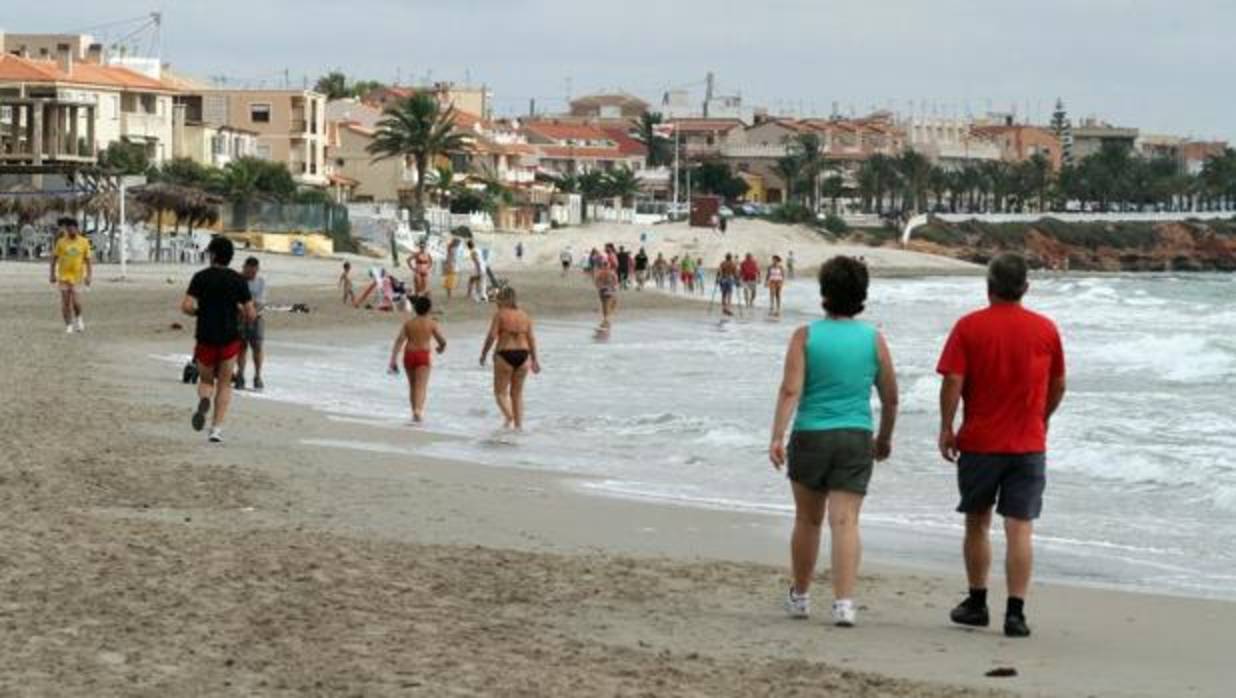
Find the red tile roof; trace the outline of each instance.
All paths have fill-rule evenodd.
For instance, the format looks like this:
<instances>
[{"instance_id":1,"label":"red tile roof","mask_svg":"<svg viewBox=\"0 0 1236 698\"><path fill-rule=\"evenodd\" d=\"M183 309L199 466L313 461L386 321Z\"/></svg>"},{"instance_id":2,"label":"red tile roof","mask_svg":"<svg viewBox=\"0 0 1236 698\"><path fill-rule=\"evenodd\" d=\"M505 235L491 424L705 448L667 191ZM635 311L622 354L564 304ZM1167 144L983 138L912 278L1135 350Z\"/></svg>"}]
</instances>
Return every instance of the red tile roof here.
<instances>
[{"instance_id":1,"label":"red tile roof","mask_svg":"<svg viewBox=\"0 0 1236 698\"><path fill-rule=\"evenodd\" d=\"M648 154L647 148L643 143L632 137L627 129L617 128L607 128L603 129L606 134L616 145L619 151L625 155L644 157Z\"/></svg>"},{"instance_id":2,"label":"red tile roof","mask_svg":"<svg viewBox=\"0 0 1236 698\"><path fill-rule=\"evenodd\" d=\"M592 126L580 124L561 123L556 121L531 121L523 123L523 128L530 132L555 141L570 140L595 141L602 141L610 139L607 133L599 128Z\"/></svg>"},{"instance_id":3,"label":"red tile roof","mask_svg":"<svg viewBox=\"0 0 1236 698\"><path fill-rule=\"evenodd\" d=\"M126 68L115 66L106 66L85 62L74 62L71 71L64 71L57 62L24 58L10 54L0 55L0 81L54 83L82 85L151 91L175 91L174 87Z\"/></svg>"}]
</instances>

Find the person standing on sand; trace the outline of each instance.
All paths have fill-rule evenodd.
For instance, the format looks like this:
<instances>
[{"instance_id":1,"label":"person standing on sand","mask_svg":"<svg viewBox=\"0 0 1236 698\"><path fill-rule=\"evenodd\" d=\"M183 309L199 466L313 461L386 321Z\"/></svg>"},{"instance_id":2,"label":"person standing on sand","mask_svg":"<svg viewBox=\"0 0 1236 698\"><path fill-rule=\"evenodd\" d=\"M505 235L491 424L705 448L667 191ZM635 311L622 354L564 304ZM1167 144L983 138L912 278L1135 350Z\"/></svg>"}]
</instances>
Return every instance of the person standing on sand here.
<instances>
[{"instance_id":1,"label":"person standing on sand","mask_svg":"<svg viewBox=\"0 0 1236 698\"><path fill-rule=\"evenodd\" d=\"M616 269L619 279L621 288L625 290L629 288L630 280L630 270L631 256L624 246L619 246L615 259L616 265Z\"/></svg>"},{"instance_id":2,"label":"person standing on sand","mask_svg":"<svg viewBox=\"0 0 1236 698\"><path fill-rule=\"evenodd\" d=\"M732 316L732 297L738 281L738 269L731 254L727 253L717 272L717 285L720 289L721 301L721 311L724 316Z\"/></svg>"},{"instance_id":3,"label":"person standing on sand","mask_svg":"<svg viewBox=\"0 0 1236 698\"><path fill-rule=\"evenodd\" d=\"M1007 544L1005 565L1008 591L1004 628L1006 637L1029 636L1024 607L1032 570L1033 521L1040 516L1046 480L1046 448L1049 423L1066 392L1064 351L1059 333L1052 320L1023 308L1021 300L1029 288L1027 264L1020 255L1002 254L990 263L987 284L990 307L962 317L953 328L936 369L943 378L940 397L941 417L939 449L943 459L956 464L961 501L956 510L965 514L964 558L970 589L968 598L950 612L953 623L984 628L990 623L987 601L987 584L992 552L989 537L993 509L1003 517ZM964 401L964 414L960 431L953 431L958 408Z\"/></svg>"},{"instance_id":4,"label":"person standing on sand","mask_svg":"<svg viewBox=\"0 0 1236 698\"><path fill-rule=\"evenodd\" d=\"M448 303L452 297L453 292L457 285L458 273L457 274L458 256L458 249L461 243L460 239L453 237L448 244L444 257L442 270L443 276L443 287Z\"/></svg>"},{"instance_id":5,"label":"person standing on sand","mask_svg":"<svg viewBox=\"0 0 1236 698\"><path fill-rule=\"evenodd\" d=\"M602 320L600 327L604 329L610 329L613 317L616 313L618 292L620 284L619 278L615 270L604 260L594 274L594 283L598 293Z\"/></svg>"},{"instance_id":6,"label":"person standing on sand","mask_svg":"<svg viewBox=\"0 0 1236 698\"><path fill-rule=\"evenodd\" d=\"M781 317L781 298L785 275L781 258L774 254L770 265L766 271L766 285L769 290L770 312L770 317Z\"/></svg>"},{"instance_id":7,"label":"person standing on sand","mask_svg":"<svg viewBox=\"0 0 1236 698\"><path fill-rule=\"evenodd\" d=\"M560 252L560 260L562 271L562 276L566 277L570 269L573 259L571 249L568 245Z\"/></svg>"},{"instance_id":8,"label":"person standing on sand","mask_svg":"<svg viewBox=\"0 0 1236 698\"><path fill-rule=\"evenodd\" d=\"M876 461L885 461L891 454L898 402L898 390L893 361L884 337L871 325L854 319L863 311L869 287L867 267L848 257L835 257L820 269L819 282L826 318L796 330L790 342L776 407L769 451L770 460L778 471L787 464L796 510L791 546L793 581L784 603L791 618L809 617L809 589L818 555L823 521L827 514L831 535L832 620L837 626L850 627L856 623L856 606L853 599L861 553L858 517ZM881 409L878 434L873 438L873 419L870 398L873 386L879 395ZM793 428L786 451L785 435L793 417Z\"/></svg>"},{"instance_id":9,"label":"person standing on sand","mask_svg":"<svg viewBox=\"0 0 1236 698\"><path fill-rule=\"evenodd\" d=\"M62 315L66 328L66 334L84 331L83 311L78 288L84 283L88 288L92 282L93 270L91 257L92 253L90 241L79 233L77 221L67 217L60 220L60 226L63 232L58 238L54 246L49 271L50 283L59 287Z\"/></svg>"},{"instance_id":10,"label":"person standing on sand","mask_svg":"<svg viewBox=\"0 0 1236 698\"><path fill-rule=\"evenodd\" d=\"M516 242L515 251L515 255L518 263L522 263L523 259L524 251L524 247L522 241Z\"/></svg>"},{"instance_id":11,"label":"person standing on sand","mask_svg":"<svg viewBox=\"0 0 1236 698\"><path fill-rule=\"evenodd\" d=\"M694 287L699 295L704 295L706 291L705 288L705 271L703 257L698 257L693 265L694 275Z\"/></svg>"},{"instance_id":12,"label":"person standing on sand","mask_svg":"<svg viewBox=\"0 0 1236 698\"><path fill-rule=\"evenodd\" d=\"M658 252L657 256L652 266L652 276L657 289L662 290L665 288L665 277L668 265L662 253Z\"/></svg>"},{"instance_id":13,"label":"person standing on sand","mask_svg":"<svg viewBox=\"0 0 1236 698\"><path fill-rule=\"evenodd\" d=\"M264 321L261 314L266 301L266 280L258 275L260 270L260 261L255 257L248 257L242 267L242 275L248 286L255 309L254 320L242 322L241 329L241 346L237 361L237 367L234 379L234 389L245 390L245 372L247 357L251 352L254 369L253 389L259 391L263 390L262 369L264 361Z\"/></svg>"},{"instance_id":14,"label":"person standing on sand","mask_svg":"<svg viewBox=\"0 0 1236 698\"><path fill-rule=\"evenodd\" d=\"M338 280L337 286L342 290L344 305L354 303L355 299L354 287L351 277L351 266L350 262L343 262L342 272Z\"/></svg>"},{"instance_id":15,"label":"person standing on sand","mask_svg":"<svg viewBox=\"0 0 1236 698\"><path fill-rule=\"evenodd\" d=\"M232 396L231 381L236 358L241 349L240 322L253 322L256 317L256 311L248 285L243 277L228 267L234 255L234 246L230 239L220 236L212 239L207 248L210 266L194 275L181 304L181 312L196 318L195 338L197 342L194 353L199 373L198 404L191 421L194 431L202 431L214 399L214 409L208 441L222 443L222 428Z\"/></svg>"},{"instance_id":16,"label":"person standing on sand","mask_svg":"<svg viewBox=\"0 0 1236 698\"><path fill-rule=\"evenodd\" d=\"M415 254L408 258L407 265L413 273L414 295L419 297L430 293L430 278L433 266L433 260L427 251L427 242L422 237Z\"/></svg>"},{"instance_id":17,"label":"person standing on sand","mask_svg":"<svg viewBox=\"0 0 1236 698\"><path fill-rule=\"evenodd\" d=\"M790 279L795 279L795 259L793 250L789 250L786 259L786 270Z\"/></svg>"},{"instance_id":18,"label":"person standing on sand","mask_svg":"<svg viewBox=\"0 0 1236 698\"><path fill-rule=\"evenodd\" d=\"M673 256L669 262L668 269L668 280L671 293L678 294L678 286L682 272L678 256Z\"/></svg>"},{"instance_id":19,"label":"person standing on sand","mask_svg":"<svg viewBox=\"0 0 1236 698\"><path fill-rule=\"evenodd\" d=\"M540 370L536 341L531 318L518 307L515 288L509 286L502 289L497 298L498 309L495 314L480 357L481 366L485 365L490 349L494 347L494 391L497 404L504 417L504 428L522 430L524 419L523 390L529 371L536 375Z\"/></svg>"},{"instance_id":20,"label":"person standing on sand","mask_svg":"<svg viewBox=\"0 0 1236 698\"><path fill-rule=\"evenodd\" d=\"M747 253L740 266L739 272L743 290L744 302L748 310L753 310L757 294L757 290L761 275L758 263L751 253Z\"/></svg>"},{"instance_id":21,"label":"person standing on sand","mask_svg":"<svg viewBox=\"0 0 1236 698\"><path fill-rule=\"evenodd\" d=\"M419 296L412 302L415 316L402 324L393 346L388 369L393 374L398 373L398 359L402 350L404 368L407 376L413 424L420 424L423 420L431 368L431 345L436 342L436 350L439 355L445 352L447 343L436 321L428 315L432 309L432 300L427 296Z\"/></svg>"}]
</instances>

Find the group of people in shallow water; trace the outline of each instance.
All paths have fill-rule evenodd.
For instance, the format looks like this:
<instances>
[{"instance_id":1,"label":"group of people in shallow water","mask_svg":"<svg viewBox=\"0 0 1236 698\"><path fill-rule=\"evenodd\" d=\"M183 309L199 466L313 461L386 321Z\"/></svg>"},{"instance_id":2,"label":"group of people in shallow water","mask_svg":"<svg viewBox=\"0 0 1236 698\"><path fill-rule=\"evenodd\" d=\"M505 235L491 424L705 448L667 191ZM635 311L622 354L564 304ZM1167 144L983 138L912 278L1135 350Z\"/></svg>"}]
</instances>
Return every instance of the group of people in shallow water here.
<instances>
[{"instance_id":1,"label":"group of people in shallow water","mask_svg":"<svg viewBox=\"0 0 1236 698\"><path fill-rule=\"evenodd\" d=\"M610 243L601 249L593 248L584 262L583 270L591 276L598 295L602 332L608 331L616 314L619 291L633 288L639 292L651 283L655 288L677 294L681 288L684 293L704 295L707 289L704 258L686 255L667 258L660 252L652 261L642 246L633 256L624 246ZM742 289L742 301L739 309L753 313L761 285L768 290L769 317L780 318L782 311L782 293L786 280L794 278L794 256L791 250L785 258L773 254L767 267L762 269L754 254L748 253L739 261L735 253L727 253L715 272L713 290L714 296L719 293L722 315L733 316L735 309L735 291ZM563 273L567 273L572 262L569 250L562 253Z\"/></svg>"},{"instance_id":2,"label":"group of people in shallow water","mask_svg":"<svg viewBox=\"0 0 1236 698\"><path fill-rule=\"evenodd\" d=\"M979 627L989 626L988 579L992 556L990 535L993 513L1005 519L1007 596L1003 630L1008 637L1028 637L1025 602L1031 576L1033 526L1043 510L1048 426L1065 394L1065 360L1060 334L1050 319L1025 309L1021 302L1029 287L1026 261L1007 253L990 262L987 280L988 307L961 318L949 334L936 366L941 377L938 452L955 467L960 512L965 518L963 554L970 593L949 615L954 624ZM786 469L796 510L791 546L792 580L783 602L791 618L807 618L810 613L810 595L825 519L831 532L832 620L841 627L853 626L857 620L856 588L860 556L859 516L876 464L892 456L898 405L896 369L888 341L876 327L856 319L865 309L869 288L868 267L859 259L836 256L821 267L817 280L825 317L797 329L790 338L774 412L768 456L775 469ZM212 266L195 275L183 300L182 311L197 318L195 355L201 377L193 427L202 430L213 401L212 441L227 409L230 376L239 344L239 325L257 318L254 300L244 277L231 270L232 242L217 237L208 248ZM525 420L523 390L527 377L541 369L533 320L519 307L515 290L506 286L499 293L479 361L483 367L493 352L493 389L506 428L521 429ZM447 339L431 313L434 306L427 292L413 299L413 315L401 323L390 354L390 371L406 371L414 421L423 421L433 354L447 351ZM599 253L589 264L603 301L611 300L624 283L616 261ZM738 283L754 278L748 256L739 263L729 254L717 273L731 294ZM874 391L882 407L877 424L870 401ZM771 271L783 263L775 259L763 278L784 281Z\"/></svg>"}]
</instances>

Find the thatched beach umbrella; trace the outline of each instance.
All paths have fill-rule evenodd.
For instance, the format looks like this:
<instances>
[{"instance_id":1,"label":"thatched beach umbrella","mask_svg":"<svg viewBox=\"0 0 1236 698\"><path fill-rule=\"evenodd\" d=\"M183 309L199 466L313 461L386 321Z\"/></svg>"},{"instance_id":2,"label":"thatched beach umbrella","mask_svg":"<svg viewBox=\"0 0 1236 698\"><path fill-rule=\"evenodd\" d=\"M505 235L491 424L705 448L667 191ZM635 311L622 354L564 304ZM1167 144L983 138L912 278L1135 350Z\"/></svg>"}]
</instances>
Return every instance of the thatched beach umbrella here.
<instances>
[{"instance_id":1,"label":"thatched beach umbrella","mask_svg":"<svg viewBox=\"0 0 1236 698\"><path fill-rule=\"evenodd\" d=\"M223 200L197 188L167 183L154 183L137 188L133 190L134 199L152 212L156 222L156 259L161 262L163 224L161 212L172 211L177 217L176 228L182 220L187 222L188 230L191 234L195 224L210 223L217 219L217 207Z\"/></svg>"}]
</instances>

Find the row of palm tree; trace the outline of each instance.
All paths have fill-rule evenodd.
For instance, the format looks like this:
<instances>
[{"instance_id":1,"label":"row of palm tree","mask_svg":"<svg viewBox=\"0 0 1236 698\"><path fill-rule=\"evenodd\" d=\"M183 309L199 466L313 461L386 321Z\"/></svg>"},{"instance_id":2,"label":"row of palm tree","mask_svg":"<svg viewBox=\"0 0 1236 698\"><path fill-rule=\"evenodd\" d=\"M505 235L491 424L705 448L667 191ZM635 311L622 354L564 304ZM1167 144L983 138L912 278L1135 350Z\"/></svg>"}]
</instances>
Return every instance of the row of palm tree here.
<instances>
[{"instance_id":1,"label":"row of palm tree","mask_svg":"<svg viewBox=\"0 0 1236 698\"><path fill-rule=\"evenodd\" d=\"M932 164L921 154L910 149L897 156L877 154L864 162L856 172L854 192L864 211L880 214L925 212L1005 213L1035 211L1063 211L1072 206L1096 211L1236 209L1236 150L1229 149L1208 159L1199 174L1189 174L1175 158L1139 158L1127 147L1109 143L1102 150L1056 172L1046 156L1038 153L1019 163L988 161L947 168Z\"/></svg>"}]
</instances>

